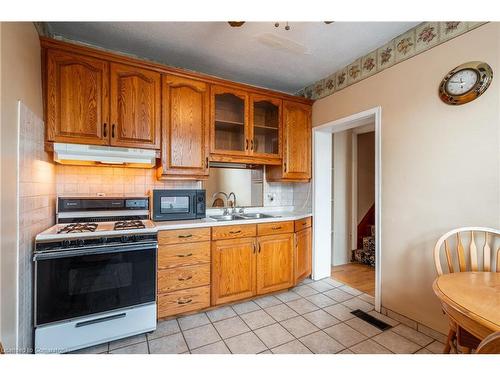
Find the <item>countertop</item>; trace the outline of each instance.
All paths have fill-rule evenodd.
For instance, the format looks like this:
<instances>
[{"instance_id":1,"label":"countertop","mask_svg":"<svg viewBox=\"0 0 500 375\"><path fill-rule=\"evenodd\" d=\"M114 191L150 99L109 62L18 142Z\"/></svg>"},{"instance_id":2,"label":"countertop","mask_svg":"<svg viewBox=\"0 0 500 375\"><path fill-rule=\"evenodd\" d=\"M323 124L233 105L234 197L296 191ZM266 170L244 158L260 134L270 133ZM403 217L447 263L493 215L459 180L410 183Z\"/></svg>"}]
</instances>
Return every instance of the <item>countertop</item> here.
<instances>
[{"instance_id":1,"label":"countertop","mask_svg":"<svg viewBox=\"0 0 500 375\"><path fill-rule=\"evenodd\" d=\"M155 233L162 230L182 229L234 225L251 224L274 222L297 220L312 216L312 212L301 210L296 210L292 206L287 207L255 207L245 209L245 213L263 213L274 216L270 218L252 219L246 219L227 221L218 221L209 217L222 214L223 209L207 209L206 218L193 220L164 221L156 222L145 219L146 228L141 230L141 233ZM60 240L78 238L120 235L130 235L138 232L135 230L127 230L113 231L111 223L99 223L99 231L94 232L74 233L59 234L58 231L67 224L57 224L40 233L36 237L36 241L43 241Z\"/></svg>"},{"instance_id":2,"label":"countertop","mask_svg":"<svg viewBox=\"0 0 500 375\"><path fill-rule=\"evenodd\" d=\"M262 211L258 211L274 216L272 218L250 219L226 221L217 221L208 217L219 213L207 213L207 217L203 219L156 222L154 224L158 231L162 230L181 229L204 227L235 225L251 224L297 220L312 216L312 213L304 211L297 211L293 210L283 211ZM249 210L245 212L253 212Z\"/></svg>"}]
</instances>

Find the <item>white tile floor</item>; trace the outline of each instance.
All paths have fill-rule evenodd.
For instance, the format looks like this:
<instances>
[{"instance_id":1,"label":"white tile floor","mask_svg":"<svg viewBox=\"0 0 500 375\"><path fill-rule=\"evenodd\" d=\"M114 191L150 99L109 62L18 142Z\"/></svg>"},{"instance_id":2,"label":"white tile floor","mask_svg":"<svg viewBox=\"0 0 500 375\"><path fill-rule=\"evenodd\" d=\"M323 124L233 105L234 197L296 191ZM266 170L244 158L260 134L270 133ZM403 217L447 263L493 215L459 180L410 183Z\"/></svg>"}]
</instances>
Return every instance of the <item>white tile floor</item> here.
<instances>
[{"instance_id":1,"label":"white tile floor","mask_svg":"<svg viewBox=\"0 0 500 375\"><path fill-rule=\"evenodd\" d=\"M189 354L272 353L276 354L327 353L350 354L355 353L413 353L422 354L441 353L443 349L442 343L395 320L374 311L373 297L331 279L325 279L315 282L307 279L295 288L275 295L258 298L253 301L238 303L206 312L159 322L156 332L136 336L81 350L74 353L149 354ZM393 326L384 332L349 313L355 309L361 309Z\"/></svg>"}]
</instances>

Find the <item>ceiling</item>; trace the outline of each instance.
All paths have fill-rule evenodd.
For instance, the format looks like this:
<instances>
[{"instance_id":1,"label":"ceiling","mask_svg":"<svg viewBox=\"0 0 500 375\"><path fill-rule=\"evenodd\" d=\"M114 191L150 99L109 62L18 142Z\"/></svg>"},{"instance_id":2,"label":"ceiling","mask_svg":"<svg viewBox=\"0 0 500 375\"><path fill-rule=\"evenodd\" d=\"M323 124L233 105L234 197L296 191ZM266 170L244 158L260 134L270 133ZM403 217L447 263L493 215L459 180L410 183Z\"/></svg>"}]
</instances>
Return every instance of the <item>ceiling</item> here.
<instances>
[{"instance_id":1,"label":"ceiling","mask_svg":"<svg viewBox=\"0 0 500 375\"><path fill-rule=\"evenodd\" d=\"M274 27L274 22L248 22L238 28L232 28L225 22L51 22L47 24L52 34L102 47L111 50L123 52L171 65L236 81L290 93L294 93L308 85L327 76L365 54L381 46L395 37L418 24L418 22L335 22L328 25L322 22L290 22L290 30L284 30L283 22L279 29Z\"/></svg>"}]
</instances>

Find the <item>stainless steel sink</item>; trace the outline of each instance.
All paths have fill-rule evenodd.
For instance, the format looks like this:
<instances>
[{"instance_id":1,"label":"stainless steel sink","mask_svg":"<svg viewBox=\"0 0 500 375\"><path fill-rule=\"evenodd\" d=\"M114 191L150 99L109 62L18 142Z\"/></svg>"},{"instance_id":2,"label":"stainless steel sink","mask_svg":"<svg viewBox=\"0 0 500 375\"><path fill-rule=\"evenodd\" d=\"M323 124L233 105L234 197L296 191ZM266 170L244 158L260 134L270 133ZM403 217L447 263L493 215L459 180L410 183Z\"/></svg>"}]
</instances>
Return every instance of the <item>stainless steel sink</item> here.
<instances>
[{"instance_id":1,"label":"stainless steel sink","mask_svg":"<svg viewBox=\"0 0 500 375\"><path fill-rule=\"evenodd\" d=\"M266 214L258 213L247 213L243 214L240 214L240 216L244 219L254 219L269 218L273 218L274 216Z\"/></svg>"},{"instance_id":2,"label":"stainless steel sink","mask_svg":"<svg viewBox=\"0 0 500 375\"><path fill-rule=\"evenodd\" d=\"M209 217L211 218L218 221L228 221L241 220L245 219L241 216L237 215L230 214L228 215L214 215Z\"/></svg>"},{"instance_id":3,"label":"stainless steel sink","mask_svg":"<svg viewBox=\"0 0 500 375\"><path fill-rule=\"evenodd\" d=\"M214 215L209 217L217 221L226 221L245 220L260 219L269 218L273 218L277 216L275 216L261 213L244 213L240 214L236 214L218 215Z\"/></svg>"}]
</instances>

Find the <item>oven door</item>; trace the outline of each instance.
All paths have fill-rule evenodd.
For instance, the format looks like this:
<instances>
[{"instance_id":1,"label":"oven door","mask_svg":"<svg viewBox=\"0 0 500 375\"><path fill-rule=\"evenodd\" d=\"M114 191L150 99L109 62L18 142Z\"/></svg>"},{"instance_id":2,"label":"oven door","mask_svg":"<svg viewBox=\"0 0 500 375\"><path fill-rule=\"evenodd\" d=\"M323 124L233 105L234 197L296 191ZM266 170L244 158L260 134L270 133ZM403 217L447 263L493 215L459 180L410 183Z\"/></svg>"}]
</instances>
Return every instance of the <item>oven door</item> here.
<instances>
[{"instance_id":1,"label":"oven door","mask_svg":"<svg viewBox=\"0 0 500 375\"><path fill-rule=\"evenodd\" d=\"M154 302L156 297L156 265L157 243L142 244L136 244L113 246L105 246L89 249L73 249L49 253L35 254L35 326L51 323L122 308Z\"/></svg>"},{"instance_id":2,"label":"oven door","mask_svg":"<svg viewBox=\"0 0 500 375\"><path fill-rule=\"evenodd\" d=\"M196 219L196 211L195 206L196 191L184 190L171 191L153 190L153 220L158 221L179 220Z\"/></svg>"}]
</instances>

